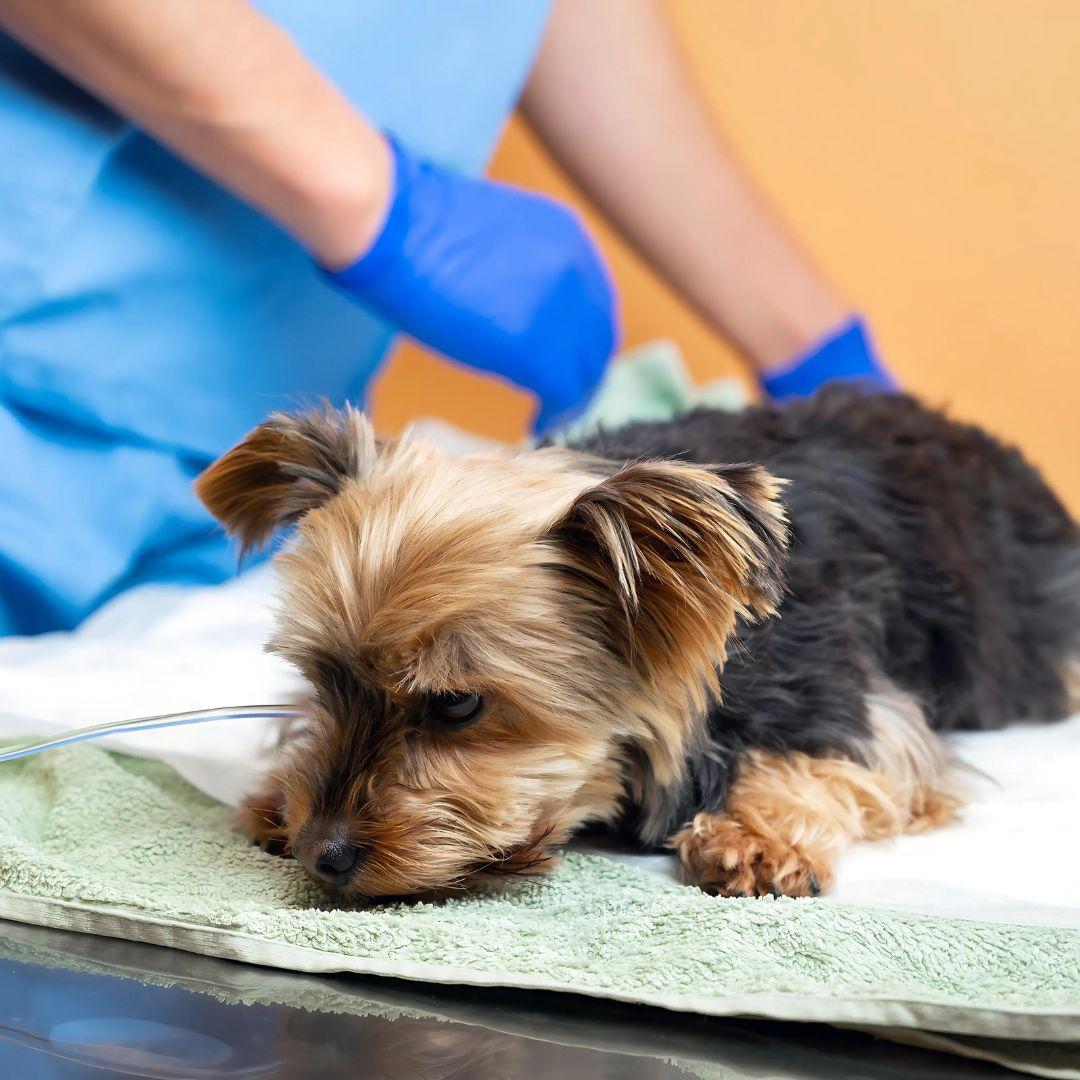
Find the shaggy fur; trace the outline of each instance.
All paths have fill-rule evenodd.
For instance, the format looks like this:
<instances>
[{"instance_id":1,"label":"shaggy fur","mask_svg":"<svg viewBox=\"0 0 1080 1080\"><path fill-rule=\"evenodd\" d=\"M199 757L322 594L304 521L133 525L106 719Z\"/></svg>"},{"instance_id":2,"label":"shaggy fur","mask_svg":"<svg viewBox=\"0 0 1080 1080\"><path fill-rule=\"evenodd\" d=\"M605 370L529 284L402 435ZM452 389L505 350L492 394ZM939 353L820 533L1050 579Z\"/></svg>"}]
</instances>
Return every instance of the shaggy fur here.
<instances>
[{"instance_id":1,"label":"shaggy fur","mask_svg":"<svg viewBox=\"0 0 1080 1080\"><path fill-rule=\"evenodd\" d=\"M295 522L295 538L276 559L284 589L273 649L294 663L313 686L308 722L292 739L276 779L250 803L246 824L257 840L289 849L344 897L443 891L483 878L535 872L550 863L554 849L583 826L618 830L641 846L673 845L690 880L722 894L813 894L828 886L838 857L849 843L944 824L961 804L952 763L937 732L1059 717L1068 711L1066 676L1080 649L1080 541L1075 523L1022 457L975 428L956 424L908 399L832 389L807 402L730 414L704 409L669 423L633 425L577 447L455 458L410 438L380 444L355 410L273 417L202 475L198 494L246 548ZM459 722L444 715L446 703L480 694L477 716Z\"/></svg>"}]
</instances>

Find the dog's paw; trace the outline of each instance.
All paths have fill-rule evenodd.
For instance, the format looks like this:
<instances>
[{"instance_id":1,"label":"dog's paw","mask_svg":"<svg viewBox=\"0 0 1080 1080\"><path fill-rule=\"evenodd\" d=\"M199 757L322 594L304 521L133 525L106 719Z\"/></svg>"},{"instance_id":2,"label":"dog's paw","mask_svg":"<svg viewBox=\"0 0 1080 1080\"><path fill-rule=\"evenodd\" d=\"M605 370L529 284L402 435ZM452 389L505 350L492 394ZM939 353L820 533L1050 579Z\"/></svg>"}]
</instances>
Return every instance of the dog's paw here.
<instances>
[{"instance_id":1,"label":"dog's paw","mask_svg":"<svg viewBox=\"0 0 1080 1080\"><path fill-rule=\"evenodd\" d=\"M671 845L678 853L685 878L709 894L733 897L772 896L808 897L817 895L831 883L831 869L826 861L791 844L757 833L731 817L701 813L671 839Z\"/></svg>"},{"instance_id":2,"label":"dog's paw","mask_svg":"<svg viewBox=\"0 0 1080 1080\"><path fill-rule=\"evenodd\" d=\"M235 826L255 844L272 855L285 855L289 851L289 840L283 815L284 795L276 785L268 785L244 799L235 816Z\"/></svg>"}]
</instances>

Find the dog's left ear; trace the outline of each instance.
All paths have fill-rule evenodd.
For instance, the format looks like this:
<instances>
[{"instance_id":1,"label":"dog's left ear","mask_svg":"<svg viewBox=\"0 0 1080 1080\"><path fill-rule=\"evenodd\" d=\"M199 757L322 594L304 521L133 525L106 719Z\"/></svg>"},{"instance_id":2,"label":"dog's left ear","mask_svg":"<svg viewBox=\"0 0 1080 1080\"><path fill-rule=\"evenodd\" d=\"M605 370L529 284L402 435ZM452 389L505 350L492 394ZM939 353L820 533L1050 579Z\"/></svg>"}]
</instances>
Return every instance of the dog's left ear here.
<instances>
[{"instance_id":1,"label":"dog's left ear","mask_svg":"<svg viewBox=\"0 0 1080 1080\"><path fill-rule=\"evenodd\" d=\"M290 524L336 495L347 480L362 478L373 466L379 453L372 428L362 413L348 404L342 410L327 408L295 414L275 413L196 478L196 493L207 508L241 542L242 554L265 543L277 528Z\"/></svg>"},{"instance_id":2,"label":"dog's left ear","mask_svg":"<svg viewBox=\"0 0 1080 1080\"><path fill-rule=\"evenodd\" d=\"M684 680L703 678L725 657L725 646L737 619L767 616L776 610L783 588L783 565L788 543L785 513L778 496L782 483L756 464L702 466L676 461L634 462L580 495L544 539L556 546L577 587L606 613L607 632L613 645L640 674L652 677L663 670Z\"/></svg>"}]
</instances>

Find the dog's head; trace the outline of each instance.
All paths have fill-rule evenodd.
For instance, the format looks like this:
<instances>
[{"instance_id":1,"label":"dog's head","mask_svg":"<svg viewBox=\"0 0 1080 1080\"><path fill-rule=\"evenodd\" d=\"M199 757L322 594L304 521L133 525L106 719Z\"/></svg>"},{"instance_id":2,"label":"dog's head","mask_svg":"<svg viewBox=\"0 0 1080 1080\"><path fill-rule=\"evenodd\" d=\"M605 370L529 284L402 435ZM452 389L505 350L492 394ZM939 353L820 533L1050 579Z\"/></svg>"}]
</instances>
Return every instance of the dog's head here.
<instances>
[{"instance_id":1,"label":"dog's head","mask_svg":"<svg viewBox=\"0 0 1080 1080\"><path fill-rule=\"evenodd\" d=\"M646 787L674 784L716 685L716 671L737 620L770 614L778 601L786 533L775 480L754 465L700 466L665 460L616 465L558 449L454 458L419 440L378 443L364 417L348 409L273 417L207 470L198 482L199 496L246 548L265 542L278 527L296 522L295 537L277 557L283 596L271 648L298 666L313 688L308 729L292 746L281 771L285 826L293 852L315 877L355 897L451 889L476 876L525 873L545 865L550 848L584 822L614 819L627 795L647 803Z\"/></svg>"}]
</instances>

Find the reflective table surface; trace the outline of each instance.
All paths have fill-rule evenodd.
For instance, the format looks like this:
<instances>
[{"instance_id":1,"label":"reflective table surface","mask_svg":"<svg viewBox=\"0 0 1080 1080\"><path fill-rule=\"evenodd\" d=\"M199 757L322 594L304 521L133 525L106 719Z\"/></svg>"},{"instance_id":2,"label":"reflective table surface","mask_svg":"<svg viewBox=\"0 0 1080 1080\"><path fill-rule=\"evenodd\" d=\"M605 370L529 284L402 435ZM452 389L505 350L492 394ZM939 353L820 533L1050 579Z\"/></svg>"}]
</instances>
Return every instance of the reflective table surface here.
<instances>
[{"instance_id":1,"label":"reflective table surface","mask_svg":"<svg viewBox=\"0 0 1080 1080\"><path fill-rule=\"evenodd\" d=\"M793 1077L824 1078L987 1078L1014 1075L1001 1068L825 1026L714 1019L552 993L448 987L378 978L304 975L214 959L149 945L0 922L0 1076L48 1080L107 1075L150 1077L353 1077L425 1080L539 1077L658 1080L662 1078Z\"/></svg>"}]
</instances>

